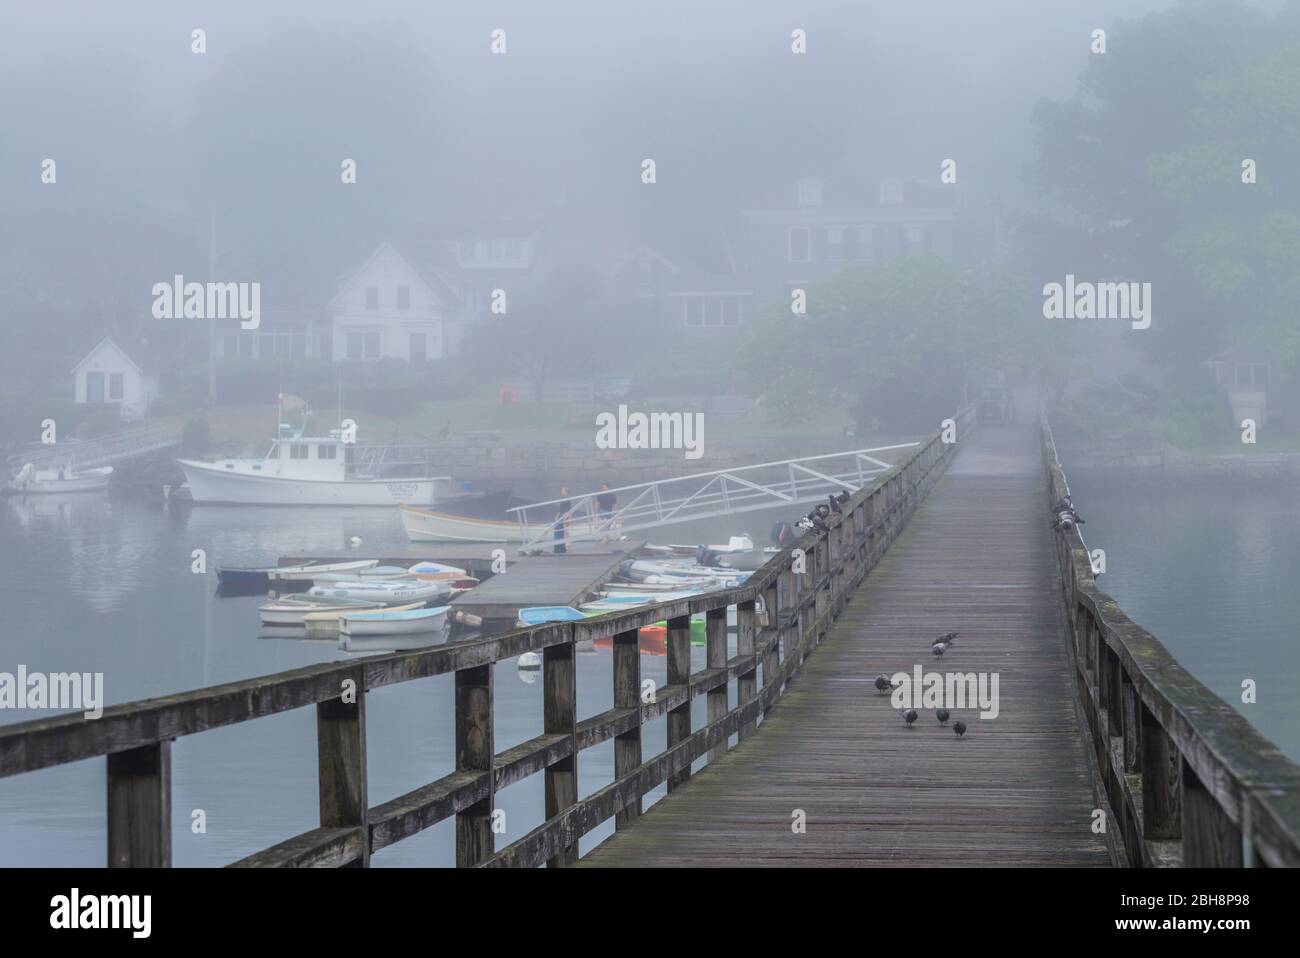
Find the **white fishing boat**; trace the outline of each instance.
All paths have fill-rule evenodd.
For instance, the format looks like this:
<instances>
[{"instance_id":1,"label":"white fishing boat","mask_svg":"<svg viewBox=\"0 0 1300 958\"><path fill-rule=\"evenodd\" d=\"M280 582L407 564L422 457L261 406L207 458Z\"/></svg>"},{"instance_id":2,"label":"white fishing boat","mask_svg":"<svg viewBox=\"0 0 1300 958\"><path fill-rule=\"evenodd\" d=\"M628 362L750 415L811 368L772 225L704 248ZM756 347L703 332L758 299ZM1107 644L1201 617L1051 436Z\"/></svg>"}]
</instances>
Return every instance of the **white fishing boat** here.
<instances>
[{"instance_id":1,"label":"white fishing boat","mask_svg":"<svg viewBox=\"0 0 1300 958\"><path fill-rule=\"evenodd\" d=\"M371 601L348 600L326 597L285 596L259 607L261 622L264 626L304 626L306 616L315 613L358 611L380 608L382 603Z\"/></svg>"},{"instance_id":2,"label":"white fishing boat","mask_svg":"<svg viewBox=\"0 0 1300 958\"><path fill-rule=\"evenodd\" d=\"M451 590L449 582L445 580L430 581L414 580L391 581L387 580L370 581L357 579L349 581L321 583L315 585L307 591L307 596L376 602L383 605L397 605L415 602L424 602L449 595Z\"/></svg>"},{"instance_id":3,"label":"white fishing boat","mask_svg":"<svg viewBox=\"0 0 1300 958\"><path fill-rule=\"evenodd\" d=\"M339 636L356 637L402 635L441 631L451 606L439 606L433 608L398 610L389 609L348 613L339 618Z\"/></svg>"},{"instance_id":4,"label":"white fishing boat","mask_svg":"<svg viewBox=\"0 0 1300 958\"><path fill-rule=\"evenodd\" d=\"M439 497L455 497L451 478L446 476L403 477L379 475L393 464L381 453L356 446L352 430L334 429L326 437L307 437L283 423L267 454L260 458L234 458L211 462L178 459L195 503L301 505L342 505L387 506L405 503L433 504Z\"/></svg>"},{"instance_id":5,"label":"white fishing boat","mask_svg":"<svg viewBox=\"0 0 1300 958\"><path fill-rule=\"evenodd\" d=\"M50 494L98 491L107 488L113 471L112 466L81 470L70 467L51 469L36 469L32 463L26 463L8 485L11 491L24 494Z\"/></svg>"}]
</instances>

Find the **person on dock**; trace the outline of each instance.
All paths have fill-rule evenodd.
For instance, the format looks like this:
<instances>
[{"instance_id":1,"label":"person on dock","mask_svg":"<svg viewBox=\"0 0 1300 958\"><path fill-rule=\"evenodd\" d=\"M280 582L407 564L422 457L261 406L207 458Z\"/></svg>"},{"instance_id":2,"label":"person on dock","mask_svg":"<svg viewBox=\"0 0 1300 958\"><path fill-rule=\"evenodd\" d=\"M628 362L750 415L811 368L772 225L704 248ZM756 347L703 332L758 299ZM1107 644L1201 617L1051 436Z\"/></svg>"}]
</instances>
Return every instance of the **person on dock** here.
<instances>
[{"instance_id":1,"label":"person on dock","mask_svg":"<svg viewBox=\"0 0 1300 958\"><path fill-rule=\"evenodd\" d=\"M617 496L609 490L608 483L601 483L600 492L596 497L598 512L599 528L607 533L600 541L607 541L613 537L614 513L617 506Z\"/></svg>"},{"instance_id":2,"label":"person on dock","mask_svg":"<svg viewBox=\"0 0 1300 958\"><path fill-rule=\"evenodd\" d=\"M555 543L553 549L553 554L563 554L567 552L567 542L569 535L569 528L571 504L567 498L569 494L567 487L561 487L560 494L562 501L558 504L553 526L553 538Z\"/></svg>"}]
</instances>

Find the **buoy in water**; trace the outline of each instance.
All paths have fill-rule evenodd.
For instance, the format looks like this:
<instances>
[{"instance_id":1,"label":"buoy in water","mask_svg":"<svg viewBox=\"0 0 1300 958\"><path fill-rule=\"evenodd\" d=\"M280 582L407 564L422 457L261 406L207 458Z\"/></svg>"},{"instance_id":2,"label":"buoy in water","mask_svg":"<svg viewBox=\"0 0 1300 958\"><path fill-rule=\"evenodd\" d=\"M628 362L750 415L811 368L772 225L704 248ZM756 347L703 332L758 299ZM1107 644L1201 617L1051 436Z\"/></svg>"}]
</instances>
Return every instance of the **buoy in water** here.
<instances>
[{"instance_id":1,"label":"buoy in water","mask_svg":"<svg viewBox=\"0 0 1300 958\"><path fill-rule=\"evenodd\" d=\"M540 668L542 664L542 657L537 653L529 651L520 655L518 661L518 669L524 669L531 670Z\"/></svg>"},{"instance_id":2,"label":"buoy in water","mask_svg":"<svg viewBox=\"0 0 1300 958\"><path fill-rule=\"evenodd\" d=\"M362 540L359 536L355 536L355 535L350 538L349 543L352 548L357 548L362 544Z\"/></svg>"}]
</instances>

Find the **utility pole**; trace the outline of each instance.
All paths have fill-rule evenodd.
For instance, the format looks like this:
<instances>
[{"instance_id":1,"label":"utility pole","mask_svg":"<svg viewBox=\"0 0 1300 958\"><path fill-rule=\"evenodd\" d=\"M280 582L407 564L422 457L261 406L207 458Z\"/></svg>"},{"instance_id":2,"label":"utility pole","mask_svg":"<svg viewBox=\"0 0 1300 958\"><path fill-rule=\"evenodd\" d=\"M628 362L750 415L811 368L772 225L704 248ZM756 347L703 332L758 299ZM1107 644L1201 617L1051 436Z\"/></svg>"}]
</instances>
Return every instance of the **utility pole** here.
<instances>
[{"instance_id":1,"label":"utility pole","mask_svg":"<svg viewBox=\"0 0 1300 958\"><path fill-rule=\"evenodd\" d=\"M209 405L215 405L217 400L215 366L216 336L215 322L213 317L208 317L207 323L209 332L208 343L208 393ZM210 212L210 225L208 271L208 282L216 282L215 271L215 212Z\"/></svg>"}]
</instances>

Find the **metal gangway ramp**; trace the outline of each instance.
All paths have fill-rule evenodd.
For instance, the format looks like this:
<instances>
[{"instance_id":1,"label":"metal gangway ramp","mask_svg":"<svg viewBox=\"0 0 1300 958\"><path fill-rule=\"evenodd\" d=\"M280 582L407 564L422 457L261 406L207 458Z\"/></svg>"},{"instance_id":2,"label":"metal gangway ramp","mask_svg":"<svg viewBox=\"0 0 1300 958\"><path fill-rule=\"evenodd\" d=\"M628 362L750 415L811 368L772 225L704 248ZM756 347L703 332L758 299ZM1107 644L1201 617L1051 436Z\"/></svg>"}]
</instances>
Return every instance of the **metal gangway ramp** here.
<instances>
[{"instance_id":1,"label":"metal gangway ramp","mask_svg":"<svg viewBox=\"0 0 1300 958\"><path fill-rule=\"evenodd\" d=\"M613 537L670 524L777 507L825 501L828 496L842 491L855 492L892 466L877 455L919 446L918 442L898 444L761 463L730 469L708 471L549 500L510 509L524 529L523 552L551 541L560 504L568 502L569 542ZM618 503L609 517L602 517L597 498L608 493L617 496Z\"/></svg>"},{"instance_id":2,"label":"metal gangway ramp","mask_svg":"<svg viewBox=\"0 0 1300 958\"><path fill-rule=\"evenodd\" d=\"M7 465L11 474L17 472L30 462L38 470L64 467L91 468L108 465L137 456L151 454L179 445L181 438L181 427L174 424L150 424L130 428L90 440L57 442L21 451L8 457Z\"/></svg>"}]
</instances>

